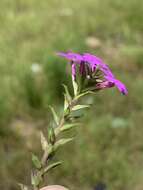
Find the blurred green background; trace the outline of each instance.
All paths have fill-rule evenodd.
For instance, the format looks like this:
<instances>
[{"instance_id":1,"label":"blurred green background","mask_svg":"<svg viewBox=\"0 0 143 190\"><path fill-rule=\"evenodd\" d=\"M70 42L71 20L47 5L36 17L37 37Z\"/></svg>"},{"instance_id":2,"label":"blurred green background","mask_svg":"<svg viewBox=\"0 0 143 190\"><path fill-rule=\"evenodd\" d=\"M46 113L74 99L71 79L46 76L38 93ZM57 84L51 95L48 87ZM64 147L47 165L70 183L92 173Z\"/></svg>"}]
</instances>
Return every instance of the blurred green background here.
<instances>
[{"instance_id":1,"label":"blurred green background","mask_svg":"<svg viewBox=\"0 0 143 190\"><path fill-rule=\"evenodd\" d=\"M143 183L142 179L143 175L143 129L142 125L143 121L143 13L143 1L138 0L49 0L0 0L0 112L0 189L7 190L18 190L16 182L21 182L26 184L30 184L31 154L32 150L40 155L39 130L45 130L51 117L49 113L48 105L52 105L60 112L63 102L63 92L62 83L69 85L71 84L69 73L69 68L64 60L56 56L56 51L63 51L72 50L78 52L89 52L101 57L109 64L116 76L126 84L130 94L127 97L123 96L115 89L106 90L99 93L95 96L87 99L89 103L93 103L92 109L86 113L83 119L84 124L73 133L76 135L76 140L63 148L58 154L57 158L65 160L63 167L53 170L46 180L46 183L53 184L61 184L71 188L71 190L92 190L95 185L101 182L106 184L108 190L139 190L143 189Z\"/></svg>"}]
</instances>

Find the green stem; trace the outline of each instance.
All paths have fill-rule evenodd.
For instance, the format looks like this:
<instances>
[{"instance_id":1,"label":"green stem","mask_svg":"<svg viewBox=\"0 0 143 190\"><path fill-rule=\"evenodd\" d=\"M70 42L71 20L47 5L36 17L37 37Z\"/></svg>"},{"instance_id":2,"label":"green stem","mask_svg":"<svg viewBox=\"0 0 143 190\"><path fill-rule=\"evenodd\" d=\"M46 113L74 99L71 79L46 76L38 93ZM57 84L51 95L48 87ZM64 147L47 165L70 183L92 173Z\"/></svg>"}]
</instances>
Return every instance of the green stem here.
<instances>
[{"instance_id":1,"label":"green stem","mask_svg":"<svg viewBox=\"0 0 143 190\"><path fill-rule=\"evenodd\" d=\"M41 183L43 180L44 176L44 172L43 172L47 166L48 164L50 153L48 151L44 151L43 155L41 159L41 162L42 166L37 172L37 169L35 173L37 174L35 175L39 180L41 177L41 181L36 185L33 185L33 189L36 190L40 189L39 188L39 183ZM65 117L64 113L63 113L58 126L56 128L57 132L58 130L60 131L59 129L65 124L66 118L70 116L72 108L76 103L77 101L74 97L69 104L69 107L66 109L70 111L68 113ZM56 139L53 145L52 143L53 152L54 150L54 146L56 142ZM58 132L55 137L56 137L57 140L57 136L60 134Z\"/></svg>"},{"instance_id":2,"label":"green stem","mask_svg":"<svg viewBox=\"0 0 143 190\"><path fill-rule=\"evenodd\" d=\"M48 161L52 159L57 149L58 145L59 142L64 144L64 143L68 142L73 138L66 139L65 138L63 143L62 140L63 139L57 141L57 138L60 133L63 130L59 130L66 124L67 124L72 111L73 111L73 107L77 105L77 103L80 99L82 97L86 95L91 92L85 92L80 94L76 94L73 98L70 95L68 91L67 87L65 87L65 90L67 94L67 98L65 95L65 100L64 110L62 115L60 119L59 120L58 118L56 114L53 109L52 109L57 126L57 127L51 130L53 131L48 134L50 134L50 138L49 143L46 141L45 137L42 138L44 138L43 142L44 140L43 151L44 149L43 155L40 162L41 163L41 167L35 170L34 174L34 183L32 183L33 187L33 190L39 190L39 186L44 179L44 177L47 171L48 171L54 167L58 166L61 163L59 162L49 165ZM74 91L77 93L76 90ZM58 123L58 119L59 121ZM46 148L44 147L46 146ZM45 144L46 142L46 145Z\"/></svg>"}]
</instances>

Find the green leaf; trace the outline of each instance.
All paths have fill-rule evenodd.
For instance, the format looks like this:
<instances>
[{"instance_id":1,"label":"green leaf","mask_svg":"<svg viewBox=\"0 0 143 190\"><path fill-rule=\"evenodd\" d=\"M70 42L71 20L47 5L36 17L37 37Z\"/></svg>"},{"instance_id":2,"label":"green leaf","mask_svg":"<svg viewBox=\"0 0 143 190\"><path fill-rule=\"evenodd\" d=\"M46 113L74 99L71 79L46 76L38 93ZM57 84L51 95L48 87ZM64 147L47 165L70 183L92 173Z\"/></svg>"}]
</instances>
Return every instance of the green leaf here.
<instances>
[{"instance_id":1,"label":"green leaf","mask_svg":"<svg viewBox=\"0 0 143 190\"><path fill-rule=\"evenodd\" d=\"M48 166L44 169L44 174L50 170L62 164L62 162L57 162L53 163Z\"/></svg>"},{"instance_id":2,"label":"green leaf","mask_svg":"<svg viewBox=\"0 0 143 190\"><path fill-rule=\"evenodd\" d=\"M25 185L21 183L18 183L19 187L20 185L21 190L29 190L28 186Z\"/></svg>"},{"instance_id":3,"label":"green leaf","mask_svg":"<svg viewBox=\"0 0 143 190\"><path fill-rule=\"evenodd\" d=\"M33 172L31 172L31 183L34 187L38 187L40 183L42 180L42 179L41 175L37 175L39 176L33 174Z\"/></svg>"},{"instance_id":4,"label":"green leaf","mask_svg":"<svg viewBox=\"0 0 143 190\"><path fill-rule=\"evenodd\" d=\"M87 91L85 92L80 94L75 97L74 99L77 100L82 97L88 94L91 94L91 91Z\"/></svg>"},{"instance_id":5,"label":"green leaf","mask_svg":"<svg viewBox=\"0 0 143 190\"><path fill-rule=\"evenodd\" d=\"M72 98L70 94L67 86L63 84L64 90L65 90L65 94L67 98L67 99L69 102L73 99Z\"/></svg>"},{"instance_id":6,"label":"green leaf","mask_svg":"<svg viewBox=\"0 0 143 190\"><path fill-rule=\"evenodd\" d=\"M64 97L64 116L67 116L68 115L70 110L69 110L71 102L72 102L72 98L68 90L68 87L65 85L63 85L65 90Z\"/></svg>"},{"instance_id":7,"label":"green leaf","mask_svg":"<svg viewBox=\"0 0 143 190\"><path fill-rule=\"evenodd\" d=\"M66 94L64 94L64 115L68 114L65 112L69 111L66 109L68 108L70 104L67 98Z\"/></svg>"},{"instance_id":8,"label":"green leaf","mask_svg":"<svg viewBox=\"0 0 143 190\"><path fill-rule=\"evenodd\" d=\"M74 127L80 123L75 123L73 124L67 124L63 125L60 129L60 131L66 131Z\"/></svg>"},{"instance_id":9,"label":"green leaf","mask_svg":"<svg viewBox=\"0 0 143 190\"><path fill-rule=\"evenodd\" d=\"M78 84L74 81L76 80L72 79L73 88L74 92L74 96L76 96L78 93Z\"/></svg>"},{"instance_id":10,"label":"green leaf","mask_svg":"<svg viewBox=\"0 0 143 190\"><path fill-rule=\"evenodd\" d=\"M54 148L54 150L56 150L61 146L73 140L75 138L63 138L59 140L55 143Z\"/></svg>"},{"instance_id":11,"label":"green leaf","mask_svg":"<svg viewBox=\"0 0 143 190\"><path fill-rule=\"evenodd\" d=\"M32 161L34 165L37 169L40 169L41 167L41 163L38 157L34 154L32 154Z\"/></svg>"},{"instance_id":12,"label":"green leaf","mask_svg":"<svg viewBox=\"0 0 143 190\"><path fill-rule=\"evenodd\" d=\"M70 121L73 122L73 123L77 121L77 119L81 119L79 118L83 117L83 113L79 110L80 111L75 111L70 114Z\"/></svg>"},{"instance_id":13,"label":"green leaf","mask_svg":"<svg viewBox=\"0 0 143 190\"><path fill-rule=\"evenodd\" d=\"M57 125L59 124L59 119L57 114L52 106L49 106L53 115L54 120Z\"/></svg>"},{"instance_id":14,"label":"green leaf","mask_svg":"<svg viewBox=\"0 0 143 190\"><path fill-rule=\"evenodd\" d=\"M89 108L91 106L89 105L75 105L72 109L72 111L81 110L79 109Z\"/></svg>"},{"instance_id":15,"label":"green leaf","mask_svg":"<svg viewBox=\"0 0 143 190\"><path fill-rule=\"evenodd\" d=\"M48 146L48 143L45 137L41 131L41 144L42 148L44 151L47 150Z\"/></svg>"},{"instance_id":16,"label":"green leaf","mask_svg":"<svg viewBox=\"0 0 143 190\"><path fill-rule=\"evenodd\" d=\"M49 143L53 145L55 142L56 138L55 133L53 127L50 127L48 131L48 137Z\"/></svg>"}]
</instances>

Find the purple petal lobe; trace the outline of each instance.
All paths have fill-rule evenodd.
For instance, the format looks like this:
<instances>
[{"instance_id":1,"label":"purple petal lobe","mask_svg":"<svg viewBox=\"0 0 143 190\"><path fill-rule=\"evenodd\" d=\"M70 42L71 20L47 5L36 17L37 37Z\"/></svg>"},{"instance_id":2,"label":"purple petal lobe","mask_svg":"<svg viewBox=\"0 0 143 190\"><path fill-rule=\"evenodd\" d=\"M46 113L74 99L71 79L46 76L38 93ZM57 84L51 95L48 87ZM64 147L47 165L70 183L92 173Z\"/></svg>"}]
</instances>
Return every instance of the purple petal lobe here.
<instances>
[{"instance_id":1,"label":"purple petal lobe","mask_svg":"<svg viewBox=\"0 0 143 190\"><path fill-rule=\"evenodd\" d=\"M119 80L115 80L115 85L123 95L127 95L128 93L128 91L124 84L120 81Z\"/></svg>"},{"instance_id":2,"label":"purple petal lobe","mask_svg":"<svg viewBox=\"0 0 143 190\"><path fill-rule=\"evenodd\" d=\"M111 82L115 84L115 85L118 89L123 95L127 95L128 93L127 89L124 84L120 81L116 79L109 76L104 77L106 78L106 80Z\"/></svg>"},{"instance_id":3,"label":"purple petal lobe","mask_svg":"<svg viewBox=\"0 0 143 190\"><path fill-rule=\"evenodd\" d=\"M83 59L81 55L76 53L68 52L67 53L59 52L58 55L62 57L64 57L69 60L75 62L80 63L82 60Z\"/></svg>"},{"instance_id":4,"label":"purple petal lobe","mask_svg":"<svg viewBox=\"0 0 143 190\"><path fill-rule=\"evenodd\" d=\"M103 73L108 76L114 77L114 76L109 68L109 67L102 61L103 60L98 57L88 53L86 53L83 55L84 61L85 61L89 63L93 71L95 67L98 66Z\"/></svg>"}]
</instances>

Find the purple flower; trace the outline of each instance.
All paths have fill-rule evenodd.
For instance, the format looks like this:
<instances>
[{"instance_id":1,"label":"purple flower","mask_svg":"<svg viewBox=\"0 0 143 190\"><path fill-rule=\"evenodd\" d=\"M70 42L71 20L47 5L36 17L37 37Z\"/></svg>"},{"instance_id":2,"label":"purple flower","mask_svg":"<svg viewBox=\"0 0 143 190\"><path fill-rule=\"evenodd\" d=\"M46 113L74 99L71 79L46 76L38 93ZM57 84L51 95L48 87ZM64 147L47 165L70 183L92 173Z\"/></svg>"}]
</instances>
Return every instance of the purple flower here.
<instances>
[{"instance_id":1,"label":"purple flower","mask_svg":"<svg viewBox=\"0 0 143 190\"><path fill-rule=\"evenodd\" d=\"M110 88L116 86L121 93L125 95L129 94L125 86L121 81L117 80L108 66L98 57L94 55L88 53L80 54L69 52L65 53L61 52L57 54L63 57L70 61L70 62L72 66L72 76L75 81L76 81L79 76L82 78L83 86L81 89L86 89L90 90L90 89L94 90L98 90L106 88Z\"/></svg>"}]
</instances>

